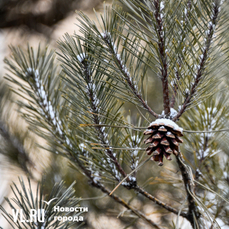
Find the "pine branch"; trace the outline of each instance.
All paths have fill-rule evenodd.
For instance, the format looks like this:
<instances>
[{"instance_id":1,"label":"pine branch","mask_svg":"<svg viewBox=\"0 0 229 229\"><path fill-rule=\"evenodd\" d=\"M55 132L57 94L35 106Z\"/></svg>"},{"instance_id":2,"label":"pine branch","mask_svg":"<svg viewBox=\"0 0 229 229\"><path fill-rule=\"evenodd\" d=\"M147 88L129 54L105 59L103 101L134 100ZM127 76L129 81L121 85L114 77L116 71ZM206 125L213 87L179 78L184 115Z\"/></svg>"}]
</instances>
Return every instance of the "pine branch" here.
<instances>
[{"instance_id":1,"label":"pine branch","mask_svg":"<svg viewBox=\"0 0 229 229\"><path fill-rule=\"evenodd\" d=\"M162 11L164 7L164 2L161 0L154 0L153 5L154 3L154 9L155 25L157 33L158 38L158 42L157 42L159 50L159 53L161 65L160 72L161 70L161 75L163 94L163 98L164 110L166 117L168 117L170 113L170 102L169 95L168 80L167 59L165 49L166 51L165 44L165 35L163 21L163 15Z\"/></svg>"},{"instance_id":2,"label":"pine branch","mask_svg":"<svg viewBox=\"0 0 229 229\"><path fill-rule=\"evenodd\" d=\"M18 60L19 67L10 64L12 72L29 84L30 88L23 85L11 78L13 82L19 85L21 91L30 96L26 109L31 113L25 115L27 119L33 126L38 125L35 131L42 135L43 128L48 142L54 143L56 148L61 149L60 154L76 164L76 166L89 181L92 186L100 190L107 195L111 194L105 181L113 184L121 181L122 176L128 181L120 183L127 189L132 189L154 203L161 208L184 218L190 222L193 228L202 228L201 221L206 214L197 205L201 205L212 220L211 214L195 194L195 187L191 169L184 162L180 153L176 154L177 148L172 152L176 155L177 163L181 172L188 203L188 212L176 209L159 200L137 185L135 168L145 155L139 156L139 151L142 147L142 133L133 134L132 129L141 130L125 123L123 115L120 111L121 104L116 100L120 92L120 98L131 102L136 106L140 105L155 117L160 117L147 104L143 88L148 81L144 81L147 72L155 71L155 69L160 72L162 83L164 110L166 117L177 121L187 109L194 105L197 96L206 91L210 78L204 77L213 72L206 70L210 55L214 57L211 61L212 64L215 59L211 46L213 39L214 28L218 20L219 4L216 0L212 7L211 1L199 2L204 8L203 13L199 12L198 4L187 0L185 8L180 1L171 8L169 2L164 11L163 0L141 1L126 0L125 2L131 2L128 6L133 7L138 18L134 28L142 28L141 24L146 31L133 31L133 27L129 26L127 16L118 21L116 12L105 9L105 13L101 20L103 25L99 29L95 23L82 14L80 27L83 34L75 37L65 36L65 41L60 43L61 54L60 55L63 71L62 78L66 84L66 91L60 87L63 92L58 94L64 95L66 103L62 104L60 99L50 95L52 88L45 86L50 83L55 86L53 88L59 88L59 84L48 79L56 76L49 76L53 70L45 71L50 67L46 61L42 62L43 55L37 54L37 61L29 56L29 64L22 54ZM186 116L184 122L191 122L196 124L187 128L186 132L198 132L192 130L198 126L202 134L191 135L190 145L185 145L192 147L192 138L196 137L194 144L199 145L203 152L211 146L211 136L203 143L202 138L204 132L209 133L227 130L218 125L213 127L207 122L202 125L201 121L205 118L205 114L199 116L200 126ZM160 226L151 221L142 213L135 209L131 205L112 193L111 198L154 227L160 228ZM156 142L161 144L159 150L168 149L167 144L173 143L172 138L168 142L165 134ZM181 97L183 103L177 115L172 117L170 109L179 104L178 98ZM194 166L200 162L198 156L198 146L194 150ZM173 91L173 97L169 98L169 77L174 84L170 87ZM146 126L135 116L134 122L139 122L137 126ZM206 40L201 41L204 36L203 28L208 28L206 32ZM212 153L209 157L205 155L202 164L213 155ZM161 159L158 155L154 154L155 160ZM206 119L215 112L210 111ZM186 160L193 160L192 156L188 156ZM197 119L197 115L193 112L192 116ZM170 159L170 155L165 153L166 158ZM128 167L132 172L127 175ZM196 63L199 66L195 74ZM196 105L195 111L200 113ZM207 25L208 17L211 22ZM218 106L215 110L219 113ZM159 128L154 128L159 133ZM189 88L189 94L185 91ZM62 114L62 110L68 110ZM164 31L168 32L165 37Z\"/></svg>"},{"instance_id":3,"label":"pine branch","mask_svg":"<svg viewBox=\"0 0 229 229\"><path fill-rule=\"evenodd\" d=\"M31 88L36 96L37 105L40 107L41 111L40 110L41 115L45 117L46 122L48 122L48 125L52 127L49 129L54 137L58 136L58 142L59 142L66 145L70 147L72 147L72 146L69 139L66 134L64 134L63 124L58 116L58 114L52 104L52 101L50 101L48 96L43 86L43 82L39 73L38 69L36 70L29 68L28 68L26 73L26 77L28 77L28 81L27 81L30 85Z\"/></svg>"},{"instance_id":4,"label":"pine branch","mask_svg":"<svg viewBox=\"0 0 229 229\"><path fill-rule=\"evenodd\" d=\"M89 97L91 113L93 116L95 127L98 131L100 138L101 143L100 143L104 148L108 155L112 160L115 163L116 167L121 174L125 177L126 177L126 173L124 171L121 167L117 160L113 155L113 153L110 146L108 141L106 138L106 133L105 135L104 130L105 129L100 126L99 112L98 112L100 109L97 102L96 93L93 89L94 88L93 83L93 81L91 81L91 72L90 68L89 63L86 56L84 60L82 57L81 62L84 69L82 71L85 76L87 87L87 93ZM132 188L145 196L167 210L176 214L178 214L177 210L160 201L140 188L135 189L135 185L132 184L132 179L129 179L129 176L127 179L128 186L126 185L122 185L128 189ZM185 217L185 213L181 213L180 215ZM111 45L109 49L114 50ZM104 39L107 36L103 35ZM84 173L89 175L86 171ZM114 55L116 56L114 51Z\"/></svg>"},{"instance_id":5,"label":"pine branch","mask_svg":"<svg viewBox=\"0 0 229 229\"><path fill-rule=\"evenodd\" d=\"M80 159L82 154L71 144L71 139L68 138L66 131L63 127L62 123L50 101L45 90L42 85L43 83L38 70L28 68L26 71L26 75L25 79L34 93L35 97L34 98L37 104L41 109L39 112L40 114L48 124L49 128L47 128L54 138L60 147L63 148L66 153L60 155L67 157L70 161L75 162L84 174L90 181L91 185L99 189L107 194L111 193L95 178L94 173L84 166L84 159ZM99 136L101 142L106 148L107 155L112 159L112 163L116 165L118 170L119 170L125 174L109 146L109 143L104 132L104 128L99 125L100 123L99 115L96 115L99 113L98 102L96 97L96 93L94 90L94 86L91 80L91 76L89 67L85 57L81 55L79 58L82 65L83 66L82 73L86 77L84 77L87 84L87 93L90 103L94 122L96 125L95 129L98 130ZM144 214L133 208L122 199L114 195L110 196L117 202L121 204L125 207L129 209L135 214L139 217L143 219L153 227L160 228L157 224L146 218ZM116 177L118 180L120 178Z\"/></svg>"},{"instance_id":6,"label":"pine branch","mask_svg":"<svg viewBox=\"0 0 229 229\"><path fill-rule=\"evenodd\" d=\"M56 137L56 133L57 134L59 135L57 139L57 141L62 140L62 142L67 144L67 148L64 149L67 150L68 154L67 154L70 161L74 161L79 167L87 177L90 181L90 184L94 187L98 188L99 189L103 192L109 195L110 191L104 187L101 183L96 180L92 173L88 169L83 166L82 161L79 160L79 158L72 155L72 151L74 151L73 147L69 142L68 138L64 132L65 131L61 131L61 133L57 132L54 132L53 137L57 138ZM135 214L139 217L146 221L148 223L156 228L160 229L162 227L160 227L152 221L149 219L145 217L145 215L132 207L122 199L115 195L111 195L110 197L114 199L114 200L133 212ZM111 153L112 153L111 150L108 150L107 152L109 156L113 159ZM55 131L56 127L53 122L50 123ZM104 136L102 131L101 134L101 140L104 141ZM117 164L118 163L115 157L114 156L114 161L116 160ZM96 112L96 107L93 108L95 108L94 112ZM92 107L93 105L93 98L92 100ZM99 116L97 116L95 114L94 118ZM101 131L100 129L99 127L99 131ZM105 144L107 145L107 141ZM77 155L76 153L73 155ZM119 164L116 166L120 166ZM95 121L97 120L96 118Z\"/></svg>"},{"instance_id":7,"label":"pine branch","mask_svg":"<svg viewBox=\"0 0 229 229\"><path fill-rule=\"evenodd\" d=\"M220 145L221 140L224 133L218 133L224 130L227 131L227 129L220 129L225 126L228 121L228 106L224 104L228 102L227 94L222 95L221 92L216 94L216 98L210 98L206 100L201 104L200 104L193 109L188 110L185 116L181 118L182 125L187 127L187 124L191 130L197 127L200 129L208 129L209 131L205 130L201 131L190 131L190 133L195 133L190 136L186 136L187 141L185 150L188 152L193 152L194 161L191 165L196 172L195 173L196 179L201 178L204 182L207 188L209 187L217 192L222 188L218 186L222 182L220 174L224 172L226 165L218 161L223 155L223 150ZM204 208L203 205L207 205L211 198L207 192L202 200L205 204L199 203L197 196L202 198L202 191L198 185L194 186L196 194L190 192L190 198L193 198L196 203L200 206L199 211L200 211ZM215 207L218 209L220 208L218 204L213 208L207 209L201 212L201 220L205 218L205 214L209 215L210 221L214 221L215 214L211 215L212 211L215 212ZM227 186L225 183L225 190ZM197 180L193 180L194 183ZM188 191L191 189L189 187Z\"/></svg>"},{"instance_id":8,"label":"pine branch","mask_svg":"<svg viewBox=\"0 0 229 229\"><path fill-rule=\"evenodd\" d=\"M105 131L104 133L104 128L98 125L101 123L98 114L98 99L96 96L96 92L93 87L94 84L93 83L91 79L90 70L91 72L90 67L86 60L83 60L82 63L84 70L83 68L84 75L85 73L85 78L87 85L87 93L90 100L90 104L93 116L93 119L95 126L96 124L95 129L98 130L99 136L101 143L104 147L107 154L115 165L118 170L122 175L123 177L127 176L125 172L114 155L114 154L112 151L112 149L110 149L108 140L107 139ZM119 181L120 178L119 178L118 174L116 174L114 173L115 178Z\"/></svg>"},{"instance_id":9,"label":"pine branch","mask_svg":"<svg viewBox=\"0 0 229 229\"><path fill-rule=\"evenodd\" d=\"M77 156L73 156L69 157L70 162L71 161L74 161L79 167L89 180L91 185L96 188L100 190L104 193L111 197L113 199L118 203L122 205L128 209L133 213L148 223L152 226L159 229L163 229L145 216L144 214L137 210L132 207L129 204L119 197L115 195L114 194L110 195L111 191L109 190L103 185L98 181L94 179L93 174L86 168L85 168L80 160ZM67 153L70 155L73 149L66 149L71 152ZM73 154L76 155L78 154Z\"/></svg>"},{"instance_id":10,"label":"pine branch","mask_svg":"<svg viewBox=\"0 0 229 229\"><path fill-rule=\"evenodd\" d=\"M128 72L127 68L121 59L119 54L117 54L117 49L114 47L112 46L114 45L108 32L105 32L102 37L109 50L112 54L115 59L115 64L116 62L117 66L123 75L128 85L132 91L133 93L137 98L145 109L149 111L150 114L157 118L160 116L152 110L147 103L143 98L141 94L138 90L136 83L134 83L131 77L129 72Z\"/></svg>"},{"instance_id":11,"label":"pine branch","mask_svg":"<svg viewBox=\"0 0 229 229\"><path fill-rule=\"evenodd\" d=\"M212 11L211 21L209 23L206 40L205 43L204 48L200 57L200 60L197 72L195 78L194 84L192 86L189 94L186 98L181 108L178 113L173 119L173 121L177 121L179 118L185 111L190 104L191 101L194 96L195 95L201 80L203 79L204 69L205 71L206 66L206 62L209 55L210 49L211 44L213 39L213 35L216 27L219 14L220 2L219 0L215 0L213 4Z\"/></svg>"}]
</instances>

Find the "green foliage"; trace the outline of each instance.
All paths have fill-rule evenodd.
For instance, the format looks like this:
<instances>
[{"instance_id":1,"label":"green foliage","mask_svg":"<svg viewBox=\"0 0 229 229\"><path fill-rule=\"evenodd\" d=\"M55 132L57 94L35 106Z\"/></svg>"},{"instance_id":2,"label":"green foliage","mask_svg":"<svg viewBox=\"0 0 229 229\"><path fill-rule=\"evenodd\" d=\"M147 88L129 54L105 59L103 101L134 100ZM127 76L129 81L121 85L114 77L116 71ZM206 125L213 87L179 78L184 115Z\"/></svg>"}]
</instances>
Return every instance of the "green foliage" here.
<instances>
[{"instance_id":1,"label":"green foliage","mask_svg":"<svg viewBox=\"0 0 229 229\"><path fill-rule=\"evenodd\" d=\"M225 14L224 7L220 6L223 12L220 12L220 19L214 20L214 15L213 4L219 4L219 1L190 1L158 1L160 6L158 17L160 19L161 27L159 32L157 26L158 20L153 13L154 9L154 5L153 1L145 1L145 4L140 1L122 0L123 4L129 7L131 14L128 16L133 19L132 23L126 19L126 23L132 28L132 33L147 43L146 48L156 61L156 72L160 72L166 60L167 68L172 94L176 89L176 105L177 109L183 103L195 84L195 79L201 73L200 81L190 104L192 106L215 93L215 89L219 80L219 71L226 57L222 51L222 47L226 40L222 40L223 33L215 35L215 31L219 31L223 32L228 25L228 15ZM161 51L160 45L164 45ZM204 67L204 71L202 71L201 67Z\"/></svg>"}]
</instances>

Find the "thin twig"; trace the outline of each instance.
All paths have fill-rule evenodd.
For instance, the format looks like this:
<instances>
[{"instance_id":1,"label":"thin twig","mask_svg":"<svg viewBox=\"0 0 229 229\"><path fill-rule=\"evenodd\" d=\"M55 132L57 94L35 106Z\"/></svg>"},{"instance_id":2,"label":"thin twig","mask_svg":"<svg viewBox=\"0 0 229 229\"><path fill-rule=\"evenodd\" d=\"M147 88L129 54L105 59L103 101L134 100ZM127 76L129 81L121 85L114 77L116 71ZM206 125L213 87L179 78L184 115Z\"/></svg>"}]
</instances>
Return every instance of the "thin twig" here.
<instances>
[{"instance_id":1,"label":"thin twig","mask_svg":"<svg viewBox=\"0 0 229 229\"><path fill-rule=\"evenodd\" d=\"M219 130L210 130L206 131L208 130L199 131L185 130L183 130L183 132L190 133L209 133L220 132L229 131L229 129L221 129Z\"/></svg>"},{"instance_id":2,"label":"thin twig","mask_svg":"<svg viewBox=\"0 0 229 229\"><path fill-rule=\"evenodd\" d=\"M95 126L100 127L115 128L125 128L132 129L138 131L142 129L147 129L144 127L139 127L123 126L112 125L102 124L80 124L79 127L86 127Z\"/></svg>"},{"instance_id":3,"label":"thin twig","mask_svg":"<svg viewBox=\"0 0 229 229\"><path fill-rule=\"evenodd\" d=\"M135 150L144 151L147 149L143 148L123 148L119 147L121 148L109 146L104 146L106 147L92 147L92 149L110 149L110 148L118 150Z\"/></svg>"}]
</instances>

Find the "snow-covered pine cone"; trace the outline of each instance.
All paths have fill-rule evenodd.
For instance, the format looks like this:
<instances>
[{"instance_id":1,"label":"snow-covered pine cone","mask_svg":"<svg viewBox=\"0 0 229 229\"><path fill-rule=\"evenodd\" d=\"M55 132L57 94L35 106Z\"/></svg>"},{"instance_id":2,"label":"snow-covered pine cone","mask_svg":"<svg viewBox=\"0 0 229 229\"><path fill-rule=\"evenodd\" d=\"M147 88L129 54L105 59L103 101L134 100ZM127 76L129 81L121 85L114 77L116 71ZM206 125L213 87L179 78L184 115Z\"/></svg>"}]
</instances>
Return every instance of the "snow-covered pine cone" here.
<instances>
[{"instance_id":1,"label":"snow-covered pine cone","mask_svg":"<svg viewBox=\"0 0 229 229\"><path fill-rule=\"evenodd\" d=\"M145 132L144 130L144 135L149 135L149 137L143 142L146 144L150 144L146 150L147 154L150 155L153 153L152 160L160 162L157 164L161 166L163 165L163 156L165 156L168 160L172 160L170 155L172 154L177 155L179 150L178 151L179 143L183 143L183 140L179 137L183 136L182 131L183 133L183 129L179 127L176 123L169 119L157 119L149 125L147 130Z\"/></svg>"}]
</instances>

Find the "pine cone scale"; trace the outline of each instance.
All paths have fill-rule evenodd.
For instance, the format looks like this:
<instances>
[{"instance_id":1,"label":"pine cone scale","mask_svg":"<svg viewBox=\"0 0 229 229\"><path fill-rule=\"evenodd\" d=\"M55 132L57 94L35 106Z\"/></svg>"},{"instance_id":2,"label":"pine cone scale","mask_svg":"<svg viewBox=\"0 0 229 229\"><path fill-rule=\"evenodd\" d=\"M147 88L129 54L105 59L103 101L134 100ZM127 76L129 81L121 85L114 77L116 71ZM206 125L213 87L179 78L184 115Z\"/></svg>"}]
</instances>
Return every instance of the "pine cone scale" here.
<instances>
[{"instance_id":1,"label":"pine cone scale","mask_svg":"<svg viewBox=\"0 0 229 229\"><path fill-rule=\"evenodd\" d=\"M173 153L173 150L168 146L166 147L164 147L164 148L167 154L168 152L169 154Z\"/></svg>"},{"instance_id":2,"label":"pine cone scale","mask_svg":"<svg viewBox=\"0 0 229 229\"><path fill-rule=\"evenodd\" d=\"M179 143L175 140L177 139L172 139L172 143L177 146L179 146Z\"/></svg>"},{"instance_id":3,"label":"pine cone scale","mask_svg":"<svg viewBox=\"0 0 229 229\"><path fill-rule=\"evenodd\" d=\"M160 133L158 133L154 135L151 137L154 139L160 139L164 136Z\"/></svg>"},{"instance_id":4,"label":"pine cone scale","mask_svg":"<svg viewBox=\"0 0 229 229\"><path fill-rule=\"evenodd\" d=\"M176 141L180 143L183 143L183 140L181 138L177 136Z\"/></svg>"},{"instance_id":5,"label":"pine cone scale","mask_svg":"<svg viewBox=\"0 0 229 229\"><path fill-rule=\"evenodd\" d=\"M157 145L161 142L157 140L152 143L153 147L159 146Z\"/></svg>"},{"instance_id":6,"label":"pine cone scale","mask_svg":"<svg viewBox=\"0 0 229 229\"><path fill-rule=\"evenodd\" d=\"M162 141L160 142L162 145L169 146L170 144L166 137L163 137Z\"/></svg>"},{"instance_id":7,"label":"pine cone scale","mask_svg":"<svg viewBox=\"0 0 229 229\"><path fill-rule=\"evenodd\" d=\"M170 138L175 138L175 135L170 132L168 132L167 131L166 136Z\"/></svg>"},{"instance_id":8,"label":"pine cone scale","mask_svg":"<svg viewBox=\"0 0 229 229\"><path fill-rule=\"evenodd\" d=\"M152 139L154 138L150 137L148 138L143 142L146 144L150 143L154 140Z\"/></svg>"}]
</instances>

